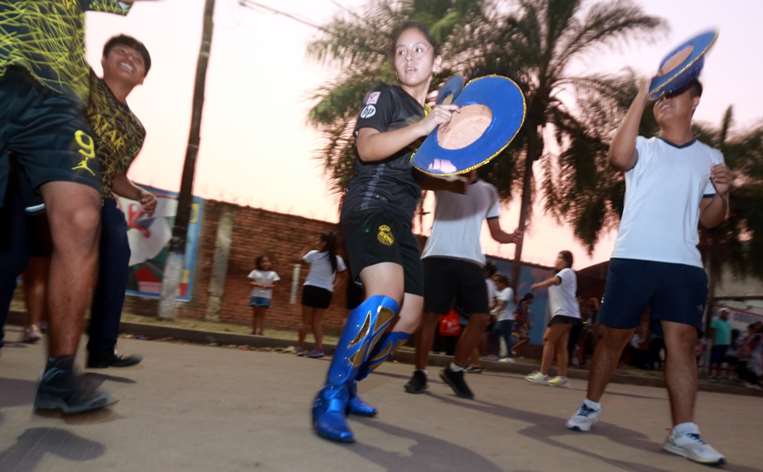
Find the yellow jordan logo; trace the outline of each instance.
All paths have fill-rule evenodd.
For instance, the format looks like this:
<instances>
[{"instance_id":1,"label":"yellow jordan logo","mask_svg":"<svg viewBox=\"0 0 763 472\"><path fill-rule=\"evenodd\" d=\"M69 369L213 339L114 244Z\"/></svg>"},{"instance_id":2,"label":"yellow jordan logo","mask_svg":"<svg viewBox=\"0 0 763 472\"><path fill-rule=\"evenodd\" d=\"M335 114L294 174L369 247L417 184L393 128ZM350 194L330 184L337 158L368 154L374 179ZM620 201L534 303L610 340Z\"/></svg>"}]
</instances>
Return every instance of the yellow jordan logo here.
<instances>
[{"instance_id":1,"label":"yellow jordan logo","mask_svg":"<svg viewBox=\"0 0 763 472\"><path fill-rule=\"evenodd\" d=\"M82 158L78 164L71 169L75 171L81 171L83 170L88 172L93 176L97 175L90 167L90 161L96 158L95 149L95 144L93 138L86 133L78 129L75 133L75 140L80 148L78 151Z\"/></svg>"}]
</instances>

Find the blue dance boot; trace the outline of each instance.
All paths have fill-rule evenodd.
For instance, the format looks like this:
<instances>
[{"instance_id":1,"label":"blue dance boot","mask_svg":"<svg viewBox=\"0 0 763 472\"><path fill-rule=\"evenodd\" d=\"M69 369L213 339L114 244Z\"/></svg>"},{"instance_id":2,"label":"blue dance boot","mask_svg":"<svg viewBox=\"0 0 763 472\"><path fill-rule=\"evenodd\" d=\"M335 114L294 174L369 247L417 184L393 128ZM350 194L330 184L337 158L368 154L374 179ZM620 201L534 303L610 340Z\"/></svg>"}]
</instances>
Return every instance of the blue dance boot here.
<instances>
[{"instance_id":1,"label":"blue dance boot","mask_svg":"<svg viewBox=\"0 0 763 472\"><path fill-rule=\"evenodd\" d=\"M368 298L350 313L337 346L329 368L325 386L318 392L313 403L312 412L313 428L318 435L327 439L340 442L353 442L354 438L346 420L353 384L359 368L368 358L373 349L393 322L399 308L395 300L387 296L375 295Z\"/></svg>"},{"instance_id":2,"label":"blue dance boot","mask_svg":"<svg viewBox=\"0 0 763 472\"><path fill-rule=\"evenodd\" d=\"M358 416L369 417L373 417L377 415L378 411L376 408L363 401L357 394L357 382L352 382L349 387L349 398L347 408L347 413Z\"/></svg>"},{"instance_id":3,"label":"blue dance boot","mask_svg":"<svg viewBox=\"0 0 763 472\"><path fill-rule=\"evenodd\" d=\"M405 343L411 338L411 334L399 331L394 331L385 335L376 345L367 359L360 367L355 380L360 381L364 379L374 370L386 360L391 359L398 346Z\"/></svg>"},{"instance_id":4,"label":"blue dance boot","mask_svg":"<svg viewBox=\"0 0 763 472\"><path fill-rule=\"evenodd\" d=\"M377 367L386 360L390 359L398 346L405 343L412 335L402 332L391 332L384 336L378 344L376 345L366 361L361 366L356 377L356 381L363 380ZM348 406L348 413L360 416L372 417L379 413L377 409L363 401L357 394L357 382L353 382L349 390L350 396Z\"/></svg>"}]
</instances>

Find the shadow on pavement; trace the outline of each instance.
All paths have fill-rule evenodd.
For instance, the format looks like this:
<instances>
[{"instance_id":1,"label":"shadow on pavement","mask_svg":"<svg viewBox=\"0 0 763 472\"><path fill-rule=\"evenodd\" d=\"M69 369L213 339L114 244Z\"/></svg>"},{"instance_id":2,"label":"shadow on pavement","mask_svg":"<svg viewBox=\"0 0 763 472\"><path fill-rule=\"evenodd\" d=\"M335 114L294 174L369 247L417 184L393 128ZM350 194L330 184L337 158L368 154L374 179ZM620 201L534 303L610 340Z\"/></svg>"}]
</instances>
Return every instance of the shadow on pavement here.
<instances>
[{"instance_id":1,"label":"shadow on pavement","mask_svg":"<svg viewBox=\"0 0 763 472\"><path fill-rule=\"evenodd\" d=\"M578 448L559 441L555 438L566 435L579 434L565 430L563 421L556 417L482 401L462 401L436 394L429 395L443 402L452 404L460 407L524 422L532 425L518 431L518 433L536 440L542 443L544 447L553 447L584 455L621 469L636 472L670 472L671 469L663 469L644 464L618 460L599 455L592 451ZM619 443L651 453L659 451L661 445L650 442L644 434L614 425L606 423L598 423L596 432L588 434L604 436Z\"/></svg>"},{"instance_id":2,"label":"shadow on pavement","mask_svg":"<svg viewBox=\"0 0 763 472\"><path fill-rule=\"evenodd\" d=\"M605 422L598 423L592 433L578 433L566 430L562 420L556 417L477 400L477 401L459 400L436 394L429 393L430 396L446 403L465 408L514 420L530 423L532 425L518 431L518 433L541 442L545 447L554 447L594 458L606 464L626 470L636 472L671 472L670 464L666 464L668 468L661 468L646 464L619 460L597 454L593 450L583 449L563 443L556 438L569 435L586 434L597 436L616 442L625 446L641 450L648 453L655 453L664 455L666 460L686 460L662 451L662 445L652 442L642 433ZM723 469L736 472L763 472L759 469L739 465L729 464Z\"/></svg>"},{"instance_id":3,"label":"shadow on pavement","mask_svg":"<svg viewBox=\"0 0 763 472\"><path fill-rule=\"evenodd\" d=\"M412 470L456 470L488 472L498 472L503 470L492 462L469 449L454 443L443 440L436 437L408 430L386 423L375 420L361 418L356 421L390 435L411 440L415 443L406 455L387 451L367 443L359 442L347 449L389 471Z\"/></svg>"},{"instance_id":4,"label":"shadow on pavement","mask_svg":"<svg viewBox=\"0 0 763 472\"><path fill-rule=\"evenodd\" d=\"M8 470L29 471L34 470L41 461L49 454L71 461L77 461L81 462L93 460L103 455L106 449L104 445L98 442L83 438L72 433L58 428L30 428L23 432L17 439L16 443L0 452L0 470Z\"/></svg>"},{"instance_id":5,"label":"shadow on pavement","mask_svg":"<svg viewBox=\"0 0 763 472\"><path fill-rule=\"evenodd\" d=\"M5 408L30 404L32 403L34 397L36 386L36 382L27 380L7 378L0 377L0 391L3 395L0 395L0 408Z\"/></svg>"}]
</instances>

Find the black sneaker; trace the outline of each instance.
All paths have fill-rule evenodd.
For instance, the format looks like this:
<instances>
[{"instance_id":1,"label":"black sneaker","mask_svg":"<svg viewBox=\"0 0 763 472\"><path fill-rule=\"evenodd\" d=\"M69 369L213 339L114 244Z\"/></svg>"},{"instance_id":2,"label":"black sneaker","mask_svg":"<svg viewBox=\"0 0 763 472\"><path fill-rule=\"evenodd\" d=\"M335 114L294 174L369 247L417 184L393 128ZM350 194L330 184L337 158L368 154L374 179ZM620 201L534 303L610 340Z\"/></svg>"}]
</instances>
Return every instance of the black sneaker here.
<instances>
[{"instance_id":1,"label":"black sneaker","mask_svg":"<svg viewBox=\"0 0 763 472\"><path fill-rule=\"evenodd\" d=\"M423 371L419 370L415 370L410 380L405 384L404 388L407 393L418 394L423 392L427 390L427 379L426 375Z\"/></svg>"},{"instance_id":2,"label":"black sneaker","mask_svg":"<svg viewBox=\"0 0 763 472\"><path fill-rule=\"evenodd\" d=\"M455 394L459 397L467 399L473 399L474 395L464 380L464 371L454 371L447 367L441 371L440 378L452 388Z\"/></svg>"},{"instance_id":3,"label":"black sneaker","mask_svg":"<svg viewBox=\"0 0 763 472\"><path fill-rule=\"evenodd\" d=\"M73 357L65 357L61 358L50 358L39 384L34 403L35 411L46 410L60 411L64 414L76 414L100 409L116 403L108 392L99 391L95 387L87 385L76 376L73 367Z\"/></svg>"},{"instance_id":4,"label":"black sneaker","mask_svg":"<svg viewBox=\"0 0 763 472\"><path fill-rule=\"evenodd\" d=\"M143 358L139 355L132 355L126 356L113 352L114 353L99 354L89 353L87 363L87 368L100 368L119 367L117 368L130 367L139 364Z\"/></svg>"}]
</instances>

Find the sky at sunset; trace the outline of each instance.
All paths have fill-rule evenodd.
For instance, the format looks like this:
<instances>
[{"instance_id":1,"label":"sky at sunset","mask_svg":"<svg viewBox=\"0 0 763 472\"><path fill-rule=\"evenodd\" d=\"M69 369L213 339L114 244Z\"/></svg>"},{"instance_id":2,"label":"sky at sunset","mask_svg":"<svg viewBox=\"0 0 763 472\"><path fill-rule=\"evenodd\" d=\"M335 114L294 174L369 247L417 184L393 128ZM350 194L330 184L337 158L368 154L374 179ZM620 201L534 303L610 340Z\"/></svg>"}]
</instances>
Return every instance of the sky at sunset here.
<instances>
[{"instance_id":1,"label":"sky at sunset","mask_svg":"<svg viewBox=\"0 0 763 472\"><path fill-rule=\"evenodd\" d=\"M321 64L306 56L305 45L318 34L313 28L283 17L241 6L237 0L217 0L212 54L209 68L201 147L196 174L195 195L331 221L337 221L337 198L329 192L320 162L314 158L321 143L318 131L308 126L306 118L314 91L338 73L331 64ZM154 65L144 85L134 91L128 101L149 132L144 149L130 171L130 177L139 182L177 191L188 134L194 77L201 32L203 0L166 0L136 5L128 18L89 13L87 43L90 62L100 71L100 48L110 36L124 32L143 40L151 52ZM649 13L667 19L671 29L652 43L635 42L592 54L584 63L574 65L576 70L615 72L629 66L644 74L652 74L663 55L679 42L696 33L712 27L720 29L720 38L707 60L703 77L705 92L696 119L717 124L727 106L734 105L737 129L751 126L763 119L763 94L759 85L763 68L752 48L763 44L763 2L748 0L729 0L722 2L707 0L639 0L639 4ZM608 259L615 239L612 234L606 236L590 257L572 237L571 231L543 215L540 198L525 243L525 260L550 265L560 249L572 249L577 257L576 268ZM365 0L260 0L266 4L321 24L344 12L339 5L355 10L366 4ZM516 203L507 206L500 220L505 229L513 230L519 217ZM513 246L499 246L484 238L487 253L513 257Z\"/></svg>"}]
</instances>

